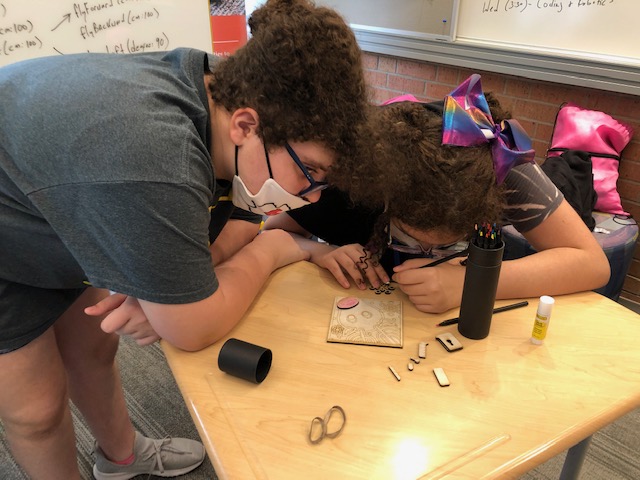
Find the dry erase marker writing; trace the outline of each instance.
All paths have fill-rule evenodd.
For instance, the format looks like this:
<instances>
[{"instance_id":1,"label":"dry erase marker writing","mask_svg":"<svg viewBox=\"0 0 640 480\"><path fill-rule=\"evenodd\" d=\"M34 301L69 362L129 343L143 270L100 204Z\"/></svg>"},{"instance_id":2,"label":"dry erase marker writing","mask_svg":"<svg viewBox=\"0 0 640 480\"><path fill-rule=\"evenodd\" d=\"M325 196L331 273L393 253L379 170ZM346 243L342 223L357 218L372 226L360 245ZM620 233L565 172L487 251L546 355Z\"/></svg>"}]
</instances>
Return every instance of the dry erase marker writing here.
<instances>
[{"instance_id":1,"label":"dry erase marker writing","mask_svg":"<svg viewBox=\"0 0 640 480\"><path fill-rule=\"evenodd\" d=\"M554 298L545 295L540 297L535 319L531 338L531 342L537 345L543 344L546 337L551 314L552 308L555 302Z\"/></svg>"}]
</instances>

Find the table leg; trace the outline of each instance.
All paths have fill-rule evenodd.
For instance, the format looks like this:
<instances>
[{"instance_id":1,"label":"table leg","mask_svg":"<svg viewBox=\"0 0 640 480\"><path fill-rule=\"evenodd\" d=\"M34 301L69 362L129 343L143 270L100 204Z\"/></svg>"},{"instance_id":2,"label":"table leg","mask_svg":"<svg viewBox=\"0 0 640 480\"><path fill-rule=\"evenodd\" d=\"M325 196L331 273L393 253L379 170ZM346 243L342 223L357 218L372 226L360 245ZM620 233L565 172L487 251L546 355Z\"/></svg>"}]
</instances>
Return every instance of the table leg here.
<instances>
[{"instance_id":1,"label":"table leg","mask_svg":"<svg viewBox=\"0 0 640 480\"><path fill-rule=\"evenodd\" d=\"M583 463L586 456L586 452L592 437L590 436L575 445L568 450L560 476L560 480L577 480Z\"/></svg>"}]
</instances>

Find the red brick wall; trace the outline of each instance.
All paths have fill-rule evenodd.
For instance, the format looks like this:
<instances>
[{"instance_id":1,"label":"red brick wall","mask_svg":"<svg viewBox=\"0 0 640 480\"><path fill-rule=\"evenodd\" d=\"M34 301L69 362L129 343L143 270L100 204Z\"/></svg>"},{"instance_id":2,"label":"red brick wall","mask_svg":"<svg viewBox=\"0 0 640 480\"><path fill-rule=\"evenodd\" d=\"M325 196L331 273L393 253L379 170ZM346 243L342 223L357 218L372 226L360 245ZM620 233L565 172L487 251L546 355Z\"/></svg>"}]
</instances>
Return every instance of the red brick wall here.
<instances>
[{"instance_id":1,"label":"red brick wall","mask_svg":"<svg viewBox=\"0 0 640 480\"><path fill-rule=\"evenodd\" d=\"M444 65L366 53L364 61L368 84L371 88L374 102L379 103L400 94L409 93L424 101L439 100L472 73L481 73L483 89L495 93L504 108L510 111L513 117L517 118L532 138L537 161L542 161L549 143L556 114L561 103L568 101L586 108L603 111L632 127L635 134L627 148L623 151L618 188L624 209L632 214L635 219L640 219L640 97L632 95L529 79L508 75L478 71ZM640 304L640 249L636 248L636 252L624 285L622 297Z\"/></svg>"}]
</instances>

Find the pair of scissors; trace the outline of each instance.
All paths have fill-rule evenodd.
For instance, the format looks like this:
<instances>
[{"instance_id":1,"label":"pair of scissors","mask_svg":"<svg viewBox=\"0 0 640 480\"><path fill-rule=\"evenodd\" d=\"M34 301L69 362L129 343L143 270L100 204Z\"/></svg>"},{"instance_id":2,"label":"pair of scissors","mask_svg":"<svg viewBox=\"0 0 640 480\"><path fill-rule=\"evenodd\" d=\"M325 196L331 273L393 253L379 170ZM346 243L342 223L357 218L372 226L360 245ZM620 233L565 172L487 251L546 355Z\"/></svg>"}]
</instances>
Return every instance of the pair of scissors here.
<instances>
[{"instance_id":1,"label":"pair of scissors","mask_svg":"<svg viewBox=\"0 0 640 480\"><path fill-rule=\"evenodd\" d=\"M346 423L346 413L342 407L335 405L328 410L324 417L314 417L312 420L308 435L309 441L313 444L318 444L325 438L334 438L340 435ZM329 423L335 411L341 415L340 425L338 429L330 432L328 431ZM318 426L320 430L318 434L313 431L319 429L314 427Z\"/></svg>"}]
</instances>

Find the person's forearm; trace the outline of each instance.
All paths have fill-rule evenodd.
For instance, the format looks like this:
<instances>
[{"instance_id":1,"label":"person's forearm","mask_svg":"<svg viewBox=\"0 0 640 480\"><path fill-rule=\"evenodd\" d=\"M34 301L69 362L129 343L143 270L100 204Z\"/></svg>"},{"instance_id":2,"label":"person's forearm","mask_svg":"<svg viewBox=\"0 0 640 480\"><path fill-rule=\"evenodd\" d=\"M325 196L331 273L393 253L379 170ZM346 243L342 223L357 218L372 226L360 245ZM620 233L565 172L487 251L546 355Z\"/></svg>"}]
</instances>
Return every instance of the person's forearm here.
<instances>
[{"instance_id":1,"label":"person's forearm","mask_svg":"<svg viewBox=\"0 0 640 480\"><path fill-rule=\"evenodd\" d=\"M216 299L215 311L209 312L209 318L214 317L214 321L221 326L220 331L210 340L215 341L220 337L226 334L243 316L271 274L280 266L273 254L257 238L216 269L216 273L219 283L219 288L215 295L220 295L221 298Z\"/></svg>"},{"instance_id":2,"label":"person's forearm","mask_svg":"<svg viewBox=\"0 0 640 480\"><path fill-rule=\"evenodd\" d=\"M213 265L219 265L224 261L229 259L255 238L259 230L259 224L255 224L247 221L239 220L229 220L209 249L210 249Z\"/></svg>"},{"instance_id":3,"label":"person's forearm","mask_svg":"<svg viewBox=\"0 0 640 480\"><path fill-rule=\"evenodd\" d=\"M309 253L309 261L318 264L318 256L334 250L336 247L323 242L311 239L295 233L291 233L292 237L301 249Z\"/></svg>"},{"instance_id":4,"label":"person's forearm","mask_svg":"<svg viewBox=\"0 0 640 480\"><path fill-rule=\"evenodd\" d=\"M292 237L300 247L306 250L310 251L314 250L316 246L320 243L316 240L306 237L296 233L289 232Z\"/></svg>"},{"instance_id":5,"label":"person's forearm","mask_svg":"<svg viewBox=\"0 0 640 480\"><path fill-rule=\"evenodd\" d=\"M219 286L216 292L207 299L187 305L168 305L146 304L143 308L154 328L162 338L179 348L191 351L199 350L214 343L224 336L240 321L271 273L279 267L305 258L303 253L297 247L288 234L281 232L277 235L260 235L231 258L216 269Z\"/></svg>"},{"instance_id":6,"label":"person's forearm","mask_svg":"<svg viewBox=\"0 0 640 480\"><path fill-rule=\"evenodd\" d=\"M570 205L564 199L556 210L538 226L522 234L525 238L538 253L503 263L498 288L498 298L518 298L545 295L557 295L595 289L605 285L609 279L610 271L609 263L601 247Z\"/></svg>"},{"instance_id":7,"label":"person's forearm","mask_svg":"<svg viewBox=\"0 0 640 480\"><path fill-rule=\"evenodd\" d=\"M609 277L609 264L603 252L590 253L586 251L568 247L542 251L519 259L503 262L501 270L497 294L497 298L501 299L533 297L543 295L558 295L595 289L605 285Z\"/></svg>"}]
</instances>

